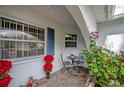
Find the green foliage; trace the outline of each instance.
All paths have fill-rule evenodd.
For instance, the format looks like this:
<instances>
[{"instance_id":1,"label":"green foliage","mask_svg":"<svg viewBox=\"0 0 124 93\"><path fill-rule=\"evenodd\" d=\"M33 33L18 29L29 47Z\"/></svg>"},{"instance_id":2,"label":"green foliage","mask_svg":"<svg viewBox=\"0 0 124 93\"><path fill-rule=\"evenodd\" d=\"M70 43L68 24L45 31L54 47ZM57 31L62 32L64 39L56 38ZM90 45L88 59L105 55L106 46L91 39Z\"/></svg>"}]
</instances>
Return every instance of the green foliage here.
<instances>
[{"instance_id":1,"label":"green foliage","mask_svg":"<svg viewBox=\"0 0 124 93\"><path fill-rule=\"evenodd\" d=\"M90 47L91 51L89 51L85 49L83 50L83 54L88 64L88 67L90 75L91 75L97 78L96 81L96 86L107 87L123 86L124 86L124 79L123 81L124 75L124 64L122 60L121 62L120 58L119 60L120 56L114 55L109 55L111 54L101 49L99 49L99 47L97 45L95 40L91 40L91 42Z\"/></svg>"},{"instance_id":2,"label":"green foliage","mask_svg":"<svg viewBox=\"0 0 124 93\"><path fill-rule=\"evenodd\" d=\"M0 75L0 80L5 76L9 75L6 73L2 74L4 75Z\"/></svg>"}]
</instances>

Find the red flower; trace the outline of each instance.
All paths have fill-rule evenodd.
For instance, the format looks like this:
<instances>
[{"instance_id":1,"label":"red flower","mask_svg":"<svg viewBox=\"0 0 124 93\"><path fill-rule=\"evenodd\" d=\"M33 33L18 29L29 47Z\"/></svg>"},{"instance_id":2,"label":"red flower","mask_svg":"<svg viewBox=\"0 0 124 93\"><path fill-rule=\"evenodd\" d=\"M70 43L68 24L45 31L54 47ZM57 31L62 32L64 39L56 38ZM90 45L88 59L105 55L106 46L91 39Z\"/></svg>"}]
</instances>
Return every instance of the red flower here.
<instances>
[{"instance_id":1,"label":"red flower","mask_svg":"<svg viewBox=\"0 0 124 93\"><path fill-rule=\"evenodd\" d=\"M6 71L7 70L1 69L0 70L0 75L5 73Z\"/></svg>"},{"instance_id":2,"label":"red flower","mask_svg":"<svg viewBox=\"0 0 124 93\"><path fill-rule=\"evenodd\" d=\"M2 62L0 60L0 68L4 67L3 66Z\"/></svg>"},{"instance_id":3,"label":"red flower","mask_svg":"<svg viewBox=\"0 0 124 93\"><path fill-rule=\"evenodd\" d=\"M8 60L0 60L0 75L2 75L2 76L6 74L4 73L7 73L12 67L12 62ZM10 75L6 75L8 76L4 76L0 81L0 87L7 87L9 84L11 80L12 79Z\"/></svg>"},{"instance_id":4,"label":"red flower","mask_svg":"<svg viewBox=\"0 0 124 93\"><path fill-rule=\"evenodd\" d=\"M44 57L44 61L48 63L51 62L53 62L54 58L52 55L47 55Z\"/></svg>"},{"instance_id":5,"label":"red flower","mask_svg":"<svg viewBox=\"0 0 124 93\"><path fill-rule=\"evenodd\" d=\"M53 67L53 65L51 64L45 64L44 67L44 71L51 71Z\"/></svg>"},{"instance_id":6,"label":"red flower","mask_svg":"<svg viewBox=\"0 0 124 93\"><path fill-rule=\"evenodd\" d=\"M12 62L8 60L0 60L0 74L3 74L10 70L12 67Z\"/></svg>"},{"instance_id":7,"label":"red flower","mask_svg":"<svg viewBox=\"0 0 124 93\"><path fill-rule=\"evenodd\" d=\"M8 87L9 84L11 80L12 79L10 75L3 77L1 81L0 79L0 87Z\"/></svg>"}]
</instances>

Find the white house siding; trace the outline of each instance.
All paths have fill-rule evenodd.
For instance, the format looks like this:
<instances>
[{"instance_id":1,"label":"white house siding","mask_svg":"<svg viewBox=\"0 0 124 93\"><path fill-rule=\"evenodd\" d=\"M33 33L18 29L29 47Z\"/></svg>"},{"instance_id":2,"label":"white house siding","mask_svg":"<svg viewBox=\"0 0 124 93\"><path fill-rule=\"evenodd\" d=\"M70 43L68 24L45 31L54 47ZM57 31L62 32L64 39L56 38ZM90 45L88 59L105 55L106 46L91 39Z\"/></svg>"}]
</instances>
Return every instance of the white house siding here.
<instances>
[{"instance_id":1,"label":"white house siding","mask_svg":"<svg viewBox=\"0 0 124 93\"><path fill-rule=\"evenodd\" d=\"M120 50L124 50L124 18L119 18L121 19L116 19L111 21L100 23L98 25L98 32L100 33L100 37L98 41L99 45L101 46L105 46L105 41L107 37L108 36L109 36L113 35L111 40L114 40L115 44L115 49L118 48ZM122 42L121 45L120 47L120 44L117 43L119 43ZM121 38L121 42L120 40Z\"/></svg>"},{"instance_id":2,"label":"white house siding","mask_svg":"<svg viewBox=\"0 0 124 93\"><path fill-rule=\"evenodd\" d=\"M85 43L84 43L82 35L79 29L78 29L74 27L65 26L53 20L38 14L37 12L28 9L23 6L0 6L0 15L5 17L13 19L21 22L30 24L45 28L45 35L47 34L46 29L47 27L51 27L51 28L55 29L55 59L53 63L53 68L54 66L52 73L62 68L62 64L60 58L60 54L62 53L65 58L67 54L68 55L72 53L78 54L79 53L81 49L85 47ZM38 57L31 59L25 59L21 58L20 60L16 61L13 60L13 67L10 73L12 75L13 79L10 84L11 87L19 86L20 85L24 85L27 81L29 76L33 76L34 78L38 79L44 76L45 76L43 69L43 64L44 64L43 60L43 56L38 56ZM77 33L79 37L78 38L78 45L80 45L76 48L67 48L69 49L64 48L64 34L67 33L71 33L69 32L73 33ZM44 44L46 45L45 47L48 45Z\"/></svg>"},{"instance_id":3,"label":"white house siding","mask_svg":"<svg viewBox=\"0 0 124 93\"><path fill-rule=\"evenodd\" d=\"M69 11L75 20L79 27L83 35L84 39L86 42L86 46L89 51L90 49L89 45L90 47L90 40L89 36L91 32L97 31L97 24L96 19L92 11L88 5L84 6L86 5L81 5L77 6L73 5L72 6L66 5L67 10Z\"/></svg>"},{"instance_id":4,"label":"white house siding","mask_svg":"<svg viewBox=\"0 0 124 93\"><path fill-rule=\"evenodd\" d=\"M71 54L73 54L79 56L79 54L83 48L86 48L84 39L83 39L81 31L77 28L67 27L69 26L63 26L63 32L64 30L63 37L62 41L63 39L63 46L62 44L63 48L62 49L63 53L62 53L65 60L67 59L65 58ZM77 34L78 39L77 40L77 48L66 48L64 45L65 45L64 42L65 44L64 39L64 35L69 33L70 34Z\"/></svg>"},{"instance_id":5,"label":"white house siding","mask_svg":"<svg viewBox=\"0 0 124 93\"><path fill-rule=\"evenodd\" d=\"M80 10L83 16L86 23L88 29L90 33L93 32L97 31L97 22L95 17L90 7L91 6L85 5L80 5L79 8L80 6Z\"/></svg>"}]
</instances>

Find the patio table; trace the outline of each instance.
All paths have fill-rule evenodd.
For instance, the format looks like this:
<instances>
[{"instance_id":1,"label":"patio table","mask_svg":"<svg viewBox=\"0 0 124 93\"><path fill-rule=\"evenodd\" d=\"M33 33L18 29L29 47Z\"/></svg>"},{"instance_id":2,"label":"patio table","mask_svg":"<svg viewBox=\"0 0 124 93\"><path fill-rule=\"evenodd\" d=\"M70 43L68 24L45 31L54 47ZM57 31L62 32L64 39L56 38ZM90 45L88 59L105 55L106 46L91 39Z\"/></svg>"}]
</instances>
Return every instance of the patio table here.
<instances>
[{"instance_id":1,"label":"patio table","mask_svg":"<svg viewBox=\"0 0 124 93\"><path fill-rule=\"evenodd\" d=\"M79 73L82 69L83 71L84 60L82 61L79 56L76 56L72 54L66 58L69 59L70 59L74 68L75 71L77 67L78 71Z\"/></svg>"},{"instance_id":2,"label":"patio table","mask_svg":"<svg viewBox=\"0 0 124 93\"><path fill-rule=\"evenodd\" d=\"M67 58L71 60L74 67L77 66L75 64L75 60L78 60L79 58L79 57L71 54L71 55L67 57Z\"/></svg>"},{"instance_id":3,"label":"patio table","mask_svg":"<svg viewBox=\"0 0 124 93\"><path fill-rule=\"evenodd\" d=\"M78 64L80 61L79 62L79 57L72 54L66 58L70 59L74 68L74 70L75 70L77 66L80 71L80 68Z\"/></svg>"}]
</instances>

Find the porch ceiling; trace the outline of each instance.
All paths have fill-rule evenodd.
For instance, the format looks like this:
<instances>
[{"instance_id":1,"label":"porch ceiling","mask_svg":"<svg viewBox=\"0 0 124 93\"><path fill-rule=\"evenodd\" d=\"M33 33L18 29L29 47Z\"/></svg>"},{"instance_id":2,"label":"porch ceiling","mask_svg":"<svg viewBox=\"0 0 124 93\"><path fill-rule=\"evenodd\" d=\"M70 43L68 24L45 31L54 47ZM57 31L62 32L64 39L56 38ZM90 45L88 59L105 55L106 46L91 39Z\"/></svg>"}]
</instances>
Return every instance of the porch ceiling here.
<instances>
[{"instance_id":1,"label":"porch ceiling","mask_svg":"<svg viewBox=\"0 0 124 93\"><path fill-rule=\"evenodd\" d=\"M24 6L27 7L35 11L40 14L52 19L62 24L67 25L76 26L76 22L75 21L68 11L67 10L64 5L32 5L28 6Z\"/></svg>"},{"instance_id":2,"label":"porch ceiling","mask_svg":"<svg viewBox=\"0 0 124 93\"><path fill-rule=\"evenodd\" d=\"M107 7L106 5L92 5L90 6L94 14L94 16L95 16L98 23L103 22L108 20Z\"/></svg>"}]
</instances>

